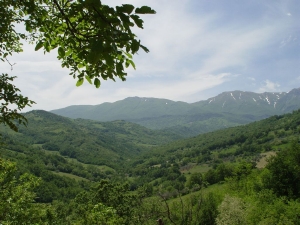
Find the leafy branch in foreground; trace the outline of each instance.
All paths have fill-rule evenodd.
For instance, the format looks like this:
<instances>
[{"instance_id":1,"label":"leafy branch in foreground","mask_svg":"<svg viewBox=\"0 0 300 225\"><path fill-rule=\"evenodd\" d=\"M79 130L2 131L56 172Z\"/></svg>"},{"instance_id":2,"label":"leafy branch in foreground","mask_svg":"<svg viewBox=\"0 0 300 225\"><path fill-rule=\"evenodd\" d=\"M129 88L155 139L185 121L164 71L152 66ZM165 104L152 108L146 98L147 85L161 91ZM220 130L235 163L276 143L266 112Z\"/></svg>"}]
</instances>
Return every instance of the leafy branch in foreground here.
<instances>
[{"instance_id":1,"label":"leafy branch in foreground","mask_svg":"<svg viewBox=\"0 0 300 225\"><path fill-rule=\"evenodd\" d=\"M0 109L0 124L8 125L12 130L17 131L18 131L18 127L15 125L14 121L16 121L20 124L24 124L25 125L27 124L27 120L23 115L18 113L18 110L21 110L27 106L30 106L35 103L34 101L30 100L17 92L21 91L14 85L12 83L15 77L11 77L6 74L1 74L0 77L0 104L1 102Z\"/></svg>"},{"instance_id":2,"label":"leafy branch in foreground","mask_svg":"<svg viewBox=\"0 0 300 225\"><path fill-rule=\"evenodd\" d=\"M142 48L146 53L150 51L140 41L132 31L133 26L143 29L143 21L140 17L140 14L155 14L156 12L148 6L144 6L137 8L130 4L124 4L120 6L112 7L102 4L100 0L4 0L0 0L0 12L1 16L0 29L0 60L10 64L7 58L14 53L22 52L22 42L26 41L35 45L35 50L43 49L45 53L57 49L58 56L57 57L61 62L62 67L70 68L70 73L77 81L76 86L80 86L85 80L99 88L101 83L100 79L107 80L108 78L113 80L117 77L124 81L127 74L124 69L131 66L135 69L135 65L132 59L135 54ZM1 82L1 91L3 92L1 97L2 107L0 123L6 124L15 131L18 128L13 124L13 120L18 119L20 124L26 122L25 118L16 111L34 103L21 95L15 93L20 91L14 86L9 83L16 77L9 78L7 74L3 74ZM23 32L16 29L16 25L25 25L25 31ZM18 109L9 109L8 105L12 103L16 104ZM11 94L8 97L6 92Z\"/></svg>"},{"instance_id":3,"label":"leafy branch in foreground","mask_svg":"<svg viewBox=\"0 0 300 225\"><path fill-rule=\"evenodd\" d=\"M107 80L108 78L113 80L117 77L124 81L127 74L123 71L131 65L135 69L135 65L132 59L132 55L136 54L140 48L146 52L150 52L137 38L131 29L135 26L143 29L143 21L139 15L142 14L155 14L154 10L147 6L136 8L132 5L126 4L114 8L107 5L103 5L100 0L79 0L75 1L53 0L27 1L15 1L11 0L5 2L5 4L0 6L0 11L4 12L4 22L2 22L0 33L7 32L12 35L4 36L0 42L0 52L2 60L13 52L18 52L22 51L20 40L24 39L36 44L35 50L43 49L45 53L57 48L58 57L62 62L62 66L71 69L70 75L78 79L76 86L81 86L85 78L89 83L93 83L98 88L100 85L100 78ZM14 23L20 23L25 25L26 33L18 33L14 28Z\"/></svg>"}]
</instances>

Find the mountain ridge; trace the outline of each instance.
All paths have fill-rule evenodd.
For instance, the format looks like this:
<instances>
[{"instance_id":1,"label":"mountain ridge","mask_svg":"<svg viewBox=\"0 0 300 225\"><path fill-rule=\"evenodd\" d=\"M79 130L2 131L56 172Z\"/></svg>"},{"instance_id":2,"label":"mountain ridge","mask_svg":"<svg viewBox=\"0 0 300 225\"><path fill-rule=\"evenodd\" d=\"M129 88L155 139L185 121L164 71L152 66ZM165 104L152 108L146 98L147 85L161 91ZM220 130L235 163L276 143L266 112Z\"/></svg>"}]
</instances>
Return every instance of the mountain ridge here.
<instances>
[{"instance_id":1,"label":"mountain ridge","mask_svg":"<svg viewBox=\"0 0 300 225\"><path fill-rule=\"evenodd\" d=\"M64 117L90 119L100 121L104 121L123 120L139 124L151 129L158 129L171 131L183 136L187 137L228 127L239 125L266 118L270 116L287 113L300 108L300 88L295 88L288 92L270 92L258 93L243 91L228 91L211 98L193 103L163 99L143 97L130 97L111 103L103 103L98 105L74 106L70 106L60 109L49 111Z\"/></svg>"}]
</instances>

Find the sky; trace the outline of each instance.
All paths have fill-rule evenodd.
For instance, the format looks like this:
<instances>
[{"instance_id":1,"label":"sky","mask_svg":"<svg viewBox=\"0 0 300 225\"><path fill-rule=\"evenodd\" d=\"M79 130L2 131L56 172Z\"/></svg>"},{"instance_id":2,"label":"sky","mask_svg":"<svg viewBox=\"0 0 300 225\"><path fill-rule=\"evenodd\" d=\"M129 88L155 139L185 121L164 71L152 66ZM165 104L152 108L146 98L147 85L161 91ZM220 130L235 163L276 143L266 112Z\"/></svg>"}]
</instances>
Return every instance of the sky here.
<instances>
[{"instance_id":1,"label":"sky","mask_svg":"<svg viewBox=\"0 0 300 225\"><path fill-rule=\"evenodd\" d=\"M102 3L112 6L123 4L132 4L137 7L147 5L156 10L157 14L141 16L144 21L144 29L134 29L142 44L149 48L149 53L140 52L134 56L136 70L131 68L127 70L128 74L126 81L102 81L99 90L86 82L80 87L75 87L76 81L70 76L68 69L62 69L56 51L44 55L43 50L35 52L32 45L24 44L24 52L13 56L9 58L10 62L15 64L12 71L9 63L0 63L1 73L6 72L13 76L17 76L15 84L23 94L37 103L30 108L26 108L25 112L34 109L52 110L73 105L95 105L107 102L113 102L133 96L163 98L175 101L195 102L213 97L225 91L250 91L259 93L266 92L287 92L294 88L300 88L300 0L161 0L102 0Z\"/></svg>"}]
</instances>

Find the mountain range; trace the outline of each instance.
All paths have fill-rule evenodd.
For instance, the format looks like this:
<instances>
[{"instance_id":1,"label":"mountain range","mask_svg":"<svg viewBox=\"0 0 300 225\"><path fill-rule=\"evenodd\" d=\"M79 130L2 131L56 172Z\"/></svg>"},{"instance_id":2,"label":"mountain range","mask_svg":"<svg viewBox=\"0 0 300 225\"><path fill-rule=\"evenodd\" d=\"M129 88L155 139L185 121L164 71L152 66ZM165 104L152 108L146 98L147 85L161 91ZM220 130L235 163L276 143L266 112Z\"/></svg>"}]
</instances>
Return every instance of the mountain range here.
<instances>
[{"instance_id":1,"label":"mountain range","mask_svg":"<svg viewBox=\"0 0 300 225\"><path fill-rule=\"evenodd\" d=\"M141 125L151 129L157 129L175 133L184 137L188 137L216 130L248 123L266 118L270 116L284 114L300 108L300 87L287 92L271 92L259 93L239 91L224 92L214 97L193 103L189 103L164 99L140 97L131 97L112 103L105 103L97 105L76 105L51 111L52 113L71 118L80 118L101 121L106 121L123 120Z\"/></svg>"}]
</instances>

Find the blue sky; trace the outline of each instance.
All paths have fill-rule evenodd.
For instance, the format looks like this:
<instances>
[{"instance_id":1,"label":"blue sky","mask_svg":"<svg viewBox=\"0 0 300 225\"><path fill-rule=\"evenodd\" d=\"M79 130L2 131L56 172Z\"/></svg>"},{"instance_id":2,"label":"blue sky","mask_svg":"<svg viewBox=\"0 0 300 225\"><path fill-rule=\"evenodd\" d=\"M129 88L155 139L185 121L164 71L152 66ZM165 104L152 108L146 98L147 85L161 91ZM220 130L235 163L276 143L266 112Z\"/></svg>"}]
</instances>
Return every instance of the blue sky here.
<instances>
[{"instance_id":1,"label":"blue sky","mask_svg":"<svg viewBox=\"0 0 300 225\"><path fill-rule=\"evenodd\" d=\"M38 103L31 108L49 110L65 107L71 105L93 105L120 100L131 96L165 98L177 101L194 102L207 99L225 91L237 90L259 92L276 92L287 91L300 86L300 0L294 0L159 0L102 0L104 4L114 5L129 3L136 6L149 5L157 11L157 15L146 15L142 16L145 22L143 30L137 28L136 32L141 41L151 50L148 54L141 52L133 58L138 69L129 69L126 82L103 81L99 90L85 82L79 89L75 85L76 81L68 75L68 70L61 68L60 63L56 58L56 51L45 55L41 52L34 52L34 46L24 45L24 52L9 59L16 64L11 72L9 65L1 63L0 67L2 71L18 77L16 84L24 94Z\"/></svg>"}]
</instances>

